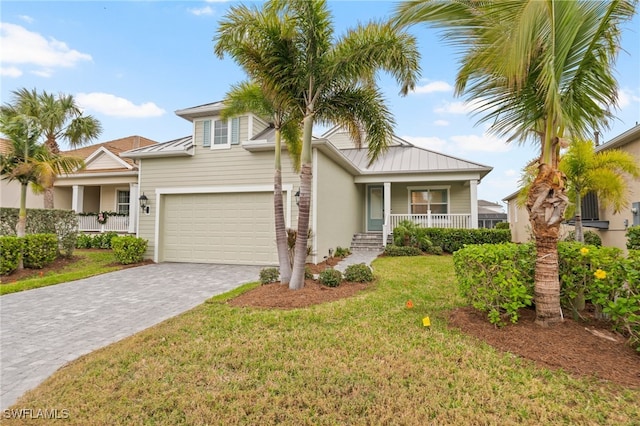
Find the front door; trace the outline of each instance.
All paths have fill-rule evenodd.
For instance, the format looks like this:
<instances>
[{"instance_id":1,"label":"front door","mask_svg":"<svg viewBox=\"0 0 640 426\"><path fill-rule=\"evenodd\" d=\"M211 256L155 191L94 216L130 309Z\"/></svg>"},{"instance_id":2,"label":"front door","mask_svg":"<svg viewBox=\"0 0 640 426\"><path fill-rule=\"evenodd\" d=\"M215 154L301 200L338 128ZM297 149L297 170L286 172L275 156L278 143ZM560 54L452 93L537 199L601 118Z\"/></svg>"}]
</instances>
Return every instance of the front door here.
<instances>
[{"instance_id":1,"label":"front door","mask_svg":"<svg viewBox=\"0 0 640 426\"><path fill-rule=\"evenodd\" d=\"M372 232L378 232L382 231L384 222L384 197L383 199L384 189L382 185L370 185L367 190L367 231Z\"/></svg>"}]
</instances>

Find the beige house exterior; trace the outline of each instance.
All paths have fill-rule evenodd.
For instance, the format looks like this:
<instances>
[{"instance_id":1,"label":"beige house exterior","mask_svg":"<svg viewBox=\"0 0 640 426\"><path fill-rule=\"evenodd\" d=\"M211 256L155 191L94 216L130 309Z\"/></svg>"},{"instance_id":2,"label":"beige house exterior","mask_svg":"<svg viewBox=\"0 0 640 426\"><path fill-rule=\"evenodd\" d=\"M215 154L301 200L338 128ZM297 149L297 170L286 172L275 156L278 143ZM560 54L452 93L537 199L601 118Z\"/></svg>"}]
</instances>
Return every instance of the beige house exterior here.
<instances>
[{"instance_id":1,"label":"beige house exterior","mask_svg":"<svg viewBox=\"0 0 640 426\"><path fill-rule=\"evenodd\" d=\"M148 198L148 207L139 216L138 236L150 240L146 256L158 262L164 261L277 265L273 212L274 130L267 121L253 114L221 120L222 102L217 102L177 111L177 115L193 123L193 134L181 139L128 151L120 156L139 162L139 193ZM388 151L372 164L368 161L366 149L356 149L346 133L338 127L313 140L312 159L311 262L317 263L338 246L349 247L355 234L364 233L380 234L381 244L399 221L409 218L426 226L478 227L477 184L492 168L416 147L395 137ZM295 229L298 215L295 195L299 188L299 177L286 153L282 154L282 172L286 226Z\"/></svg>"},{"instance_id":2,"label":"beige house exterior","mask_svg":"<svg viewBox=\"0 0 640 426\"><path fill-rule=\"evenodd\" d=\"M596 212L583 220L584 230L596 232L601 238L603 245L617 247L626 250L626 232L628 227L640 225L640 180L627 177L630 190L628 199L630 203L627 208L616 214L610 209L606 209L596 204L592 210ZM514 242L524 242L532 239L527 211L524 206L519 206L516 201L518 190L503 199L508 205L508 219ZM596 152L612 149L623 150L631 154L640 162L640 124L632 128L604 144L596 147ZM574 227L567 224L562 226L562 233L566 236Z\"/></svg>"},{"instance_id":3,"label":"beige house exterior","mask_svg":"<svg viewBox=\"0 0 640 426\"><path fill-rule=\"evenodd\" d=\"M54 185L54 206L59 209L73 210L79 214L79 230L84 231L113 231L136 234L136 218L138 211L138 166L134 160L120 157L121 153L132 149L153 145L157 142L140 136L131 136L63 152L65 155L78 157L84 159L86 167L76 173L58 176ZM2 179L1 184L1 207L19 207L20 191L19 184ZM44 196L29 191L27 197L27 208L44 208ZM120 213L122 216L111 216L105 225L98 224L95 216L85 216L81 213L95 213L104 211Z\"/></svg>"}]
</instances>

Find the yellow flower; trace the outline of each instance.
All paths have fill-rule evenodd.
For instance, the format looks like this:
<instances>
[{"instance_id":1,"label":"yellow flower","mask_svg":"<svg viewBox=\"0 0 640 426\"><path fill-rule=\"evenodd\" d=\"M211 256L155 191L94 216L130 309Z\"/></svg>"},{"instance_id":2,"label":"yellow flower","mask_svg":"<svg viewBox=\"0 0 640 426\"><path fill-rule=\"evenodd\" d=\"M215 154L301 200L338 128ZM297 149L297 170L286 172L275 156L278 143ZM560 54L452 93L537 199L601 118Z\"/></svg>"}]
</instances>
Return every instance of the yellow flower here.
<instances>
[{"instance_id":1,"label":"yellow flower","mask_svg":"<svg viewBox=\"0 0 640 426\"><path fill-rule=\"evenodd\" d=\"M594 273L595 278L598 279L605 279L607 275L606 271L599 269L597 269Z\"/></svg>"},{"instance_id":2,"label":"yellow flower","mask_svg":"<svg viewBox=\"0 0 640 426\"><path fill-rule=\"evenodd\" d=\"M580 253L583 255L585 255L589 253L589 249L585 247L583 247L580 249Z\"/></svg>"}]
</instances>

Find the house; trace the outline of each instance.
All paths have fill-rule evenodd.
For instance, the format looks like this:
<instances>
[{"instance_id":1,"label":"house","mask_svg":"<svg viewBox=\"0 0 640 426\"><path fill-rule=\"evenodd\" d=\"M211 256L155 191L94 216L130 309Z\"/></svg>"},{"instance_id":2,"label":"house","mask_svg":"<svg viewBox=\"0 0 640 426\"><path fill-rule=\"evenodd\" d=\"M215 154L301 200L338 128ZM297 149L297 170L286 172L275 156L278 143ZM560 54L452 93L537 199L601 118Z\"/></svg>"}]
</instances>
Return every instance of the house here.
<instances>
[{"instance_id":1,"label":"house","mask_svg":"<svg viewBox=\"0 0 640 426\"><path fill-rule=\"evenodd\" d=\"M160 144L131 150L120 156L140 162L140 191L148 201L139 219L138 235L149 241L147 256L157 261L228 263L270 265L277 264L273 213L274 131L268 121L251 113L226 120L219 118L223 103L216 102L176 111L177 115L191 122L194 130L190 136ZM366 149L356 149L347 132L339 128L333 128L312 142L313 170L311 220L311 261L317 263L338 246L349 247L355 235L375 235L381 247L396 224L408 218L427 226L474 228L478 226L477 185L491 167L419 148L395 136L387 152L370 165ZM286 151L281 158L286 227L296 228L297 210L295 195L299 188L299 176L294 170Z\"/></svg>"},{"instance_id":2,"label":"house","mask_svg":"<svg viewBox=\"0 0 640 426\"><path fill-rule=\"evenodd\" d=\"M630 191L629 196L630 206L616 214L610 209L606 209L599 205L596 194L589 194L582 200L582 217L584 230L596 232L601 237L603 245L626 249L626 232L629 226L635 226L640 225L640 180L628 178ZM518 242L531 240L528 214L525 207L519 206L516 201L518 190L502 200L508 203L508 215L513 241ZM640 161L640 124L632 128L604 144L597 146L595 151L599 152L614 149L623 150L633 155ZM574 228L571 221L564 225L561 232L565 235Z\"/></svg>"},{"instance_id":3,"label":"house","mask_svg":"<svg viewBox=\"0 0 640 426\"><path fill-rule=\"evenodd\" d=\"M2 176L0 183L0 207L10 207L19 208L20 204L20 184L16 181L12 181L10 182ZM29 190L26 199L26 208L44 208L44 197L40 195L35 195ZM9 152L11 145L11 141L0 137L0 154L5 154Z\"/></svg>"},{"instance_id":4,"label":"house","mask_svg":"<svg viewBox=\"0 0 640 426\"><path fill-rule=\"evenodd\" d=\"M504 211L503 207L501 204L488 201L484 200L478 200L478 226L481 228L494 228L497 223L503 222L507 222L507 215Z\"/></svg>"},{"instance_id":5,"label":"house","mask_svg":"<svg viewBox=\"0 0 640 426\"><path fill-rule=\"evenodd\" d=\"M78 213L80 231L111 231L135 233L136 217L138 210L138 164L133 160L121 157L120 154L131 149L155 145L155 141L139 136L131 136L63 152L65 155L83 158L86 166L83 170L67 175L58 176L54 185L54 204L56 208L73 210ZM2 180L2 190L1 207L19 207L19 183ZM28 191L27 208L44 208L43 196ZM95 215L83 215L102 211L116 212L119 216L110 216L106 224L98 224Z\"/></svg>"}]
</instances>

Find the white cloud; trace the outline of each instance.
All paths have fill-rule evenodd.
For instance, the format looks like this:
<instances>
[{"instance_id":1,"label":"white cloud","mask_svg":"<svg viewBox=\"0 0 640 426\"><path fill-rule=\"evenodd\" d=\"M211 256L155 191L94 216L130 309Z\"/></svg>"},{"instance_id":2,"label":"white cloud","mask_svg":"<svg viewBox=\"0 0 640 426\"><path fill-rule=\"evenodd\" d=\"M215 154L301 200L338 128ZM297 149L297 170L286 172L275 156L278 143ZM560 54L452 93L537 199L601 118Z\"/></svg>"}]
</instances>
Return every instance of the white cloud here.
<instances>
[{"instance_id":1,"label":"white cloud","mask_svg":"<svg viewBox=\"0 0 640 426\"><path fill-rule=\"evenodd\" d=\"M518 171L517 171L513 169L509 169L504 172L505 176L512 177L517 176L519 174Z\"/></svg>"},{"instance_id":2,"label":"white cloud","mask_svg":"<svg viewBox=\"0 0 640 426\"><path fill-rule=\"evenodd\" d=\"M40 74L50 75L52 69L58 67L72 67L81 61L92 61L91 55L69 48L67 44L52 38L47 39L38 33L32 32L18 25L2 22L0 25L0 43L2 46L2 64L25 65L33 65L44 68L49 70L40 71Z\"/></svg>"},{"instance_id":3,"label":"white cloud","mask_svg":"<svg viewBox=\"0 0 640 426\"><path fill-rule=\"evenodd\" d=\"M23 73L21 70L16 67L11 66L13 67L0 67L0 76L5 77L15 78L20 77Z\"/></svg>"},{"instance_id":4,"label":"white cloud","mask_svg":"<svg viewBox=\"0 0 640 426\"><path fill-rule=\"evenodd\" d=\"M427 94L437 92L448 92L453 90L453 87L446 82L442 81L434 81L421 86L417 86L412 93L421 94Z\"/></svg>"},{"instance_id":5,"label":"white cloud","mask_svg":"<svg viewBox=\"0 0 640 426\"><path fill-rule=\"evenodd\" d=\"M454 114L465 114L471 111L471 109L467 103L458 101L459 102L445 102L439 107L435 108L435 112L439 113Z\"/></svg>"},{"instance_id":6,"label":"white cloud","mask_svg":"<svg viewBox=\"0 0 640 426\"><path fill-rule=\"evenodd\" d=\"M188 9L191 14L198 16L208 15L212 15L214 14L214 10L209 6L204 6L206 7L198 8L192 8Z\"/></svg>"},{"instance_id":7,"label":"white cloud","mask_svg":"<svg viewBox=\"0 0 640 426\"><path fill-rule=\"evenodd\" d=\"M31 17L27 15L20 15L19 18L24 21L28 23L33 23L34 21L35 20Z\"/></svg>"},{"instance_id":8,"label":"white cloud","mask_svg":"<svg viewBox=\"0 0 640 426\"><path fill-rule=\"evenodd\" d=\"M152 102L144 103L140 105L136 105L131 101L111 94L95 92L93 93L80 93L76 95L76 100L81 107L95 111L110 116L119 117L134 118L156 117L164 114L165 110L159 107Z\"/></svg>"},{"instance_id":9,"label":"white cloud","mask_svg":"<svg viewBox=\"0 0 640 426\"><path fill-rule=\"evenodd\" d=\"M446 120L435 120L433 124L437 126L445 127L450 125L450 122Z\"/></svg>"},{"instance_id":10,"label":"white cloud","mask_svg":"<svg viewBox=\"0 0 640 426\"><path fill-rule=\"evenodd\" d=\"M450 140L455 143L459 151L464 151L468 152L470 151L493 152L504 152L508 151L512 148L502 140L494 136L484 134L483 136L475 135L459 135L450 137Z\"/></svg>"},{"instance_id":11,"label":"white cloud","mask_svg":"<svg viewBox=\"0 0 640 426\"><path fill-rule=\"evenodd\" d=\"M44 69L43 67L43 69L35 70L31 71L30 73L41 77L48 78L52 76L53 72L53 70L49 68Z\"/></svg>"}]
</instances>

